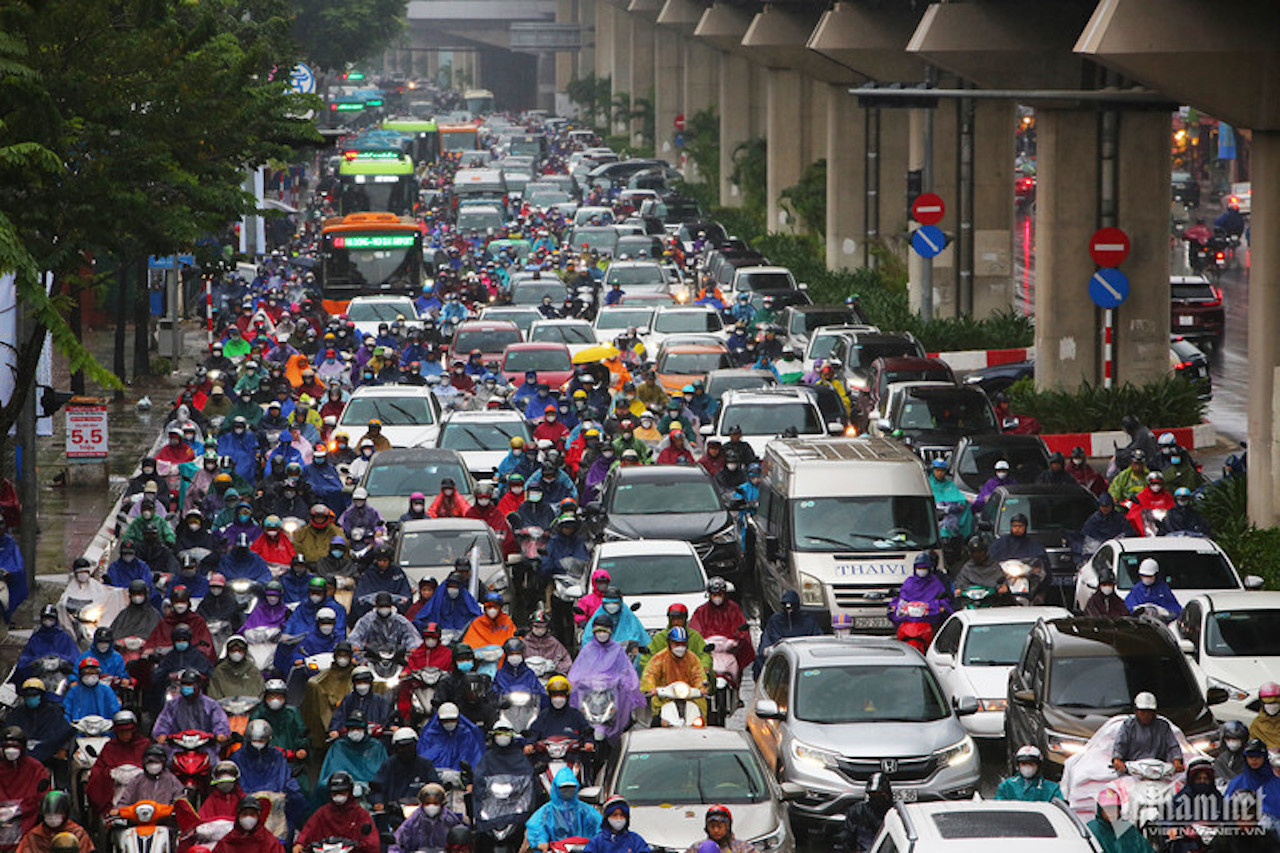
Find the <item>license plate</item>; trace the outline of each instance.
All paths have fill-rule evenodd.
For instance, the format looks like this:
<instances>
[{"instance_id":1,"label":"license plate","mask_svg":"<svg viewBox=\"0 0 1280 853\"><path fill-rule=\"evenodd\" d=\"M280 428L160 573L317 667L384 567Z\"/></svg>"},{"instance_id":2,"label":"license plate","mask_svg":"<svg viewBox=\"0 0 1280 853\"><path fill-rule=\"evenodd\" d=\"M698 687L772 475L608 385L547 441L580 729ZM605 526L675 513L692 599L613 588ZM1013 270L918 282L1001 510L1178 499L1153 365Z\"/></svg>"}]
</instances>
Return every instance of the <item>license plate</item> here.
<instances>
[{"instance_id":1,"label":"license plate","mask_svg":"<svg viewBox=\"0 0 1280 853\"><path fill-rule=\"evenodd\" d=\"M1191 316L1181 316L1179 319L1179 325L1184 326L1190 326L1194 325L1195 318Z\"/></svg>"},{"instance_id":2,"label":"license plate","mask_svg":"<svg viewBox=\"0 0 1280 853\"><path fill-rule=\"evenodd\" d=\"M888 629L892 627L892 624L888 617L874 616L853 617L853 629Z\"/></svg>"},{"instance_id":3,"label":"license plate","mask_svg":"<svg viewBox=\"0 0 1280 853\"><path fill-rule=\"evenodd\" d=\"M896 788L892 791L894 800L904 802L917 802L918 793L915 789L909 788Z\"/></svg>"}]
</instances>

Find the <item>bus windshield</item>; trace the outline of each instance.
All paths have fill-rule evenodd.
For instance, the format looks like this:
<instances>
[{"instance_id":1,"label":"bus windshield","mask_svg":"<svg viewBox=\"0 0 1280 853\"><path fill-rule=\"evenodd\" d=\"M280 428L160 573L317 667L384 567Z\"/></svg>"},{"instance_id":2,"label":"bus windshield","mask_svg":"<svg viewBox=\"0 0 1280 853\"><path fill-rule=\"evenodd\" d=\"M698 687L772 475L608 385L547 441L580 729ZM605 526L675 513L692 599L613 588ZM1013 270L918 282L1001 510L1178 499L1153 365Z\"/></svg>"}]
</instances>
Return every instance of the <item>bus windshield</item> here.
<instances>
[{"instance_id":1,"label":"bus windshield","mask_svg":"<svg viewBox=\"0 0 1280 853\"><path fill-rule=\"evenodd\" d=\"M338 204L342 214L369 211L388 211L399 214L409 213L415 200L417 189L417 182L413 175L383 175L360 174L356 175L342 175L340 179Z\"/></svg>"},{"instance_id":2,"label":"bus windshield","mask_svg":"<svg viewBox=\"0 0 1280 853\"><path fill-rule=\"evenodd\" d=\"M326 297L344 293L348 295L387 290L416 291L422 279L422 255L420 235L415 232L402 231L398 232L341 232L324 234L322 281Z\"/></svg>"},{"instance_id":3,"label":"bus windshield","mask_svg":"<svg viewBox=\"0 0 1280 853\"><path fill-rule=\"evenodd\" d=\"M442 128L440 134L440 144L442 152L450 152L472 150L478 148L478 131L474 128Z\"/></svg>"}]
</instances>

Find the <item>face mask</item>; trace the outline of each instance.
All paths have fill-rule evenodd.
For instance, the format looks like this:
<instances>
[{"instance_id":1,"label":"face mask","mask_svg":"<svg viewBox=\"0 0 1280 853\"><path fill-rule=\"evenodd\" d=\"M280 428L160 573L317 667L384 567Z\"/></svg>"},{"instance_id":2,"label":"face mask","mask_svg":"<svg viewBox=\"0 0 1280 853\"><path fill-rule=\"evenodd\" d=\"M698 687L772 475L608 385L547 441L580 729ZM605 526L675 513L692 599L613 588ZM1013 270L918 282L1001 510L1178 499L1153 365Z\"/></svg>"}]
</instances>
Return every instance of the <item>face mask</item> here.
<instances>
[{"instance_id":1,"label":"face mask","mask_svg":"<svg viewBox=\"0 0 1280 853\"><path fill-rule=\"evenodd\" d=\"M929 569L917 568L915 571L915 576L922 579L927 578L931 573Z\"/></svg>"},{"instance_id":2,"label":"face mask","mask_svg":"<svg viewBox=\"0 0 1280 853\"><path fill-rule=\"evenodd\" d=\"M491 503L491 499L488 497L482 496L477 498L477 505L482 506L487 506Z\"/></svg>"},{"instance_id":3,"label":"face mask","mask_svg":"<svg viewBox=\"0 0 1280 853\"><path fill-rule=\"evenodd\" d=\"M144 769L147 774L154 777L159 775L163 771L164 763L156 762L147 762Z\"/></svg>"},{"instance_id":4,"label":"face mask","mask_svg":"<svg viewBox=\"0 0 1280 853\"><path fill-rule=\"evenodd\" d=\"M512 654L507 656L506 661L513 667L519 667L524 661L524 656L520 654Z\"/></svg>"},{"instance_id":5,"label":"face mask","mask_svg":"<svg viewBox=\"0 0 1280 853\"><path fill-rule=\"evenodd\" d=\"M266 748L269 742L260 740L251 741L251 745L254 749L258 750L262 750Z\"/></svg>"},{"instance_id":6,"label":"face mask","mask_svg":"<svg viewBox=\"0 0 1280 853\"><path fill-rule=\"evenodd\" d=\"M441 490L442 496L446 497L450 497L454 494L454 490L450 488L445 488Z\"/></svg>"},{"instance_id":7,"label":"face mask","mask_svg":"<svg viewBox=\"0 0 1280 853\"><path fill-rule=\"evenodd\" d=\"M606 612L612 615L615 615L621 611L621 602L606 602L603 606Z\"/></svg>"},{"instance_id":8,"label":"face mask","mask_svg":"<svg viewBox=\"0 0 1280 853\"><path fill-rule=\"evenodd\" d=\"M486 616L492 620L497 620L500 612L499 608L493 607L486 607L485 612Z\"/></svg>"},{"instance_id":9,"label":"face mask","mask_svg":"<svg viewBox=\"0 0 1280 853\"><path fill-rule=\"evenodd\" d=\"M1019 766L1019 772L1023 778L1028 779L1034 778L1036 776L1038 768L1034 765L1030 764L1023 764Z\"/></svg>"},{"instance_id":10,"label":"face mask","mask_svg":"<svg viewBox=\"0 0 1280 853\"><path fill-rule=\"evenodd\" d=\"M317 627L318 632L323 636L328 636L332 635L334 628L334 624L330 623L320 623Z\"/></svg>"},{"instance_id":11,"label":"face mask","mask_svg":"<svg viewBox=\"0 0 1280 853\"><path fill-rule=\"evenodd\" d=\"M671 646L672 655L678 658L683 658L688 652L687 646Z\"/></svg>"},{"instance_id":12,"label":"face mask","mask_svg":"<svg viewBox=\"0 0 1280 853\"><path fill-rule=\"evenodd\" d=\"M1181 456L1170 456L1170 463L1175 465L1180 464L1181 460Z\"/></svg>"},{"instance_id":13,"label":"face mask","mask_svg":"<svg viewBox=\"0 0 1280 853\"><path fill-rule=\"evenodd\" d=\"M716 606L720 606L724 604L725 598L723 595L715 595L710 598L711 603Z\"/></svg>"},{"instance_id":14,"label":"face mask","mask_svg":"<svg viewBox=\"0 0 1280 853\"><path fill-rule=\"evenodd\" d=\"M96 674L89 675L85 675L81 679L83 686L91 688L96 686L100 681L100 676Z\"/></svg>"},{"instance_id":15,"label":"face mask","mask_svg":"<svg viewBox=\"0 0 1280 853\"><path fill-rule=\"evenodd\" d=\"M523 449L517 448L513 448L511 452L513 456L518 457L522 456L524 452Z\"/></svg>"},{"instance_id":16,"label":"face mask","mask_svg":"<svg viewBox=\"0 0 1280 853\"><path fill-rule=\"evenodd\" d=\"M1142 583L1147 586L1153 586L1157 579L1153 576L1142 576Z\"/></svg>"},{"instance_id":17,"label":"face mask","mask_svg":"<svg viewBox=\"0 0 1280 853\"><path fill-rule=\"evenodd\" d=\"M1234 739L1226 739L1224 742L1227 749L1232 752L1239 752L1243 745L1241 740L1232 738Z\"/></svg>"},{"instance_id":18,"label":"face mask","mask_svg":"<svg viewBox=\"0 0 1280 853\"><path fill-rule=\"evenodd\" d=\"M1162 483L1151 483L1149 489L1154 493L1158 493L1162 491L1163 487Z\"/></svg>"},{"instance_id":19,"label":"face mask","mask_svg":"<svg viewBox=\"0 0 1280 853\"><path fill-rule=\"evenodd\" d=\"M59 828L65 823L65 816L60 814L51 814L45 816L44 819L46 825L51 828Z\"/></svg>"},{"instance_id":20,"label":"face mask","mask_svg":"<svg viewBox=\"0 0 1280 853\"><path fill-rule=\"evenodd\" d=\"M542 497L542 493L539 491L531 491L527 494L526 498L529 502L533 503L537 503L541 501Z\"/></svg>"},{"instance_id":21,"label":"face mask","mask_svg":"<svg viewBox=\"0 0 1280 853\"><path fill-rule=\"evenodd\" d=\"M1271 716L1274 716L1280 712L1280 703L1274 702L1263 703L1263 708L1266 713Z\"/></svg>"},{"instance_id":22,"label":"face mask","mask_svg":"<svg viewBox=\"0 0 1280 853\"><path fill-rule=\"evenodd\" d=\"M284 699L274 697L267 699L266 703L268 708L272 710L279 710L285 705Z\"/></svg>"},{"instance_id":23,"label":"face mask","mask_svg":"<svg viewBox=\"0 0 1280 853\"><path fill-rule=\"evenodd\" d=\"M268 605L274 606L279 604L281 600L281 596L274 593L266 593L265 598Z\"/></svg>"},{"instance_id":24,"label":"face mask","mask_svg":"<svg viewBox=\"0 0 1280 853\"><path fill-rule=\"evenodd\" d=\"M88 570L79 570L75 572L75 579L82 584L88 582L89 574Z\"/></svg>"},{"instance_id":25,"label":"face mask","mask_svg":"<svg viewBox=\"0 0 1280 853\"><path fill-rule=\"evenodd\" d=\"M1112 585L1101 585L1098 590L1105 596L1109 596L1113 594L1116 588Z\"/></svg>"},{"instance_id":26,"label":"face mask","mask_svg":"<svg viewBox=\"0 0 1280 853\"><path fill-rule=\"evenodd\" d=\"M451 721L442 721L441 725L444 731L451 733L455 731L458 725L456 719Z\"/></svg>"},{"instance_id":27,"label":"face mask","mask_svg":"<svg viewBox=\"0 0 1280 853\"><path fill-rule=\"evenodd\" d=\"M149 519L153 518L154 514L153 510L143 510L140 515L145 519Z\"/></svg>"},{"instance_id":28,"label":"face mask","mask_svg":"<svg viewBox=\"0 0 1280 853\"><path fill-rule=\"evenodd\" d=\"M364 682L354 685L354 691L361 696L365 696L370 693L372 685Z\"/></svg>"},{"instance_id":29,"label":"face mask","mask_svg":"<svg viewBox=\"0 0 1280 853\"><path fill-rule=\"evenodd\" d=\"M41 696L27 696L23 697L25 706L29 708L37 708L40 704Z\"/></svg>"},{"instance_id":30,"label":"face mask","mask_svg":"<svg viewBox=\"0 0 1280 853\"><path fill-rule=\"evenodd\" d=\"M146 596L142 595L130 596L131 603L135 605L143 605L146 601Z\"/></svg>"},{"instance_id":31,"label":"face mask","mask_svg":"<svg viewBox=\"0 0 1280 853\"><path fill-rule=\"evenodd\" d=\"M611 829L615 832L620 832L624 830L628 820L624 817L612 817L608 819L608 823Z\"/></svg>"},{"instance_id":32,"label":"face mask","mask_svg":"<svg viewBox=\"0 0 1280 853\"><path fill-rule=\"evenodd\" d=\"M175 650L181 652L188 650L191 644L187 641L175 641L174 646Z\"/></svg>"},{"instance_id":33,"label":"face mask","mask_svg":"<svg viewBox=\"0 0 1280 853\"><path fill-rule=\"evenodd\" d=\"M101 655L107 655L111 650L111 645L108 643L100 643L96 645L97 652Z\"/></svg>"},{"instance_id":34,"label":"face mask","mask_svg":"<svg viewBox=\"0 0 1280 853\"><path fill-rule=\"evenodd\" d=\"M251 514L247 512L238 513L238 518L241 523L246 523L251 519Z\"/></svg>"},{"instance_id":35,"label":"face mask","mask_svg":"<svg viewBox=\"0 0 1280 853\"><path fill-rule=\"evenodd\" d=\"M245 653L241 651L233 651L228 653L229 660L234 663L241 663L245 658Z\"/></svg>"},{"instance_id":36,"label":"face mask","mask_svg":"<svg viewBox=\"0 0 1280 853\"><path fill-rule=\"evenodd\" d=\"M20 758L21 752L20 748L14 747L8 747L3 750L4 758L10 762L16 762Z\"/></svg>"},{"instance_id":37,"label":"face mask","mask_svg":"<svg viewBox=\"0 0 1280 853\"><path fill-rule=\"evenodd\" d=\"M596 631L594 634L596 641L602 644L609 642L612 633L608 631Z\"/></svg>"},{"instance_id":38,"label":"face mask","mask_svg":"<svg viewBox=\"0 0 1280 853\"><path fill-rule=\"evenodd\" d=\"M221 792L226 793L231 793L234 789L236 784L233 780L216 783L215 787Z\"/></svg>"},{"instance_id":39,"label":"face mask","mask_svg":"<svg viewBox=\"0 0 1280 853\"><path fill-rule=\"evenodd\" d=\"M995 472L995 476L999 479L1003 480L1007 478L1009 472L1002 470Z\"/></svg>"},{"instance_id":40,"label":"face mask","mask_svg":"<svg viewBox=\"0 0 1280 853\"><path fill-rule=\"evenodd\" d=\"M354 743L359 743L363 741L366 735L366 731L359 729L355 729L348 732L347 736L350 741Z\"/></svg>"},{"instance_id":41,"label":"face mask","mask_svg":"<svg viewBox=\"0 0 1280 853\"><path fill-rule=\"evenodd\" d=\"M343 655L345 656L339 656L334 658L334 664L340 668L345 668L351 664L351 657Z\"/></svg>"},{"instance_id":42,"label":"face mask","mask_svg":"<svg viewBox=\"0 0 1280 853\"><path fill-rule=\"evenodd\" d=\"M377 613L378 617L385 619L389 618L392 614L392 608L388 607L377 607Z\"/></svg>"},{"instance_id":43,"label":"face mask","mask_svg":"<svg viewBox=\"0 0 1280 853\"><path fill-rule=\"evenodd\" d=\"M534 625L531 630L532 635L536 637L545 637L548 632L548 627L541 625Z\"/></svg>"},{"instance_id":44,"label":"face mask","mask_svg":"<svg viewBox=\"0 0 1280 853\"><path fill-rule=\"evenodd\" d=\"M550 697L550 702L553 708L558 709L562 709L567 705L568 699L566 696L560 695Z\"/></svg>"},{"instance_id":45,"label":"face mask","mask_svg":"<svg viewBox=\"0 0 1280 853\"><path fill-rule=\"evenodd\" d=\"M178 615L185 615L189 609L189 604L185 602L179 602L172 605L173 612Z\"/></svg>"},{"instance_id":46,"label":"face mask","mask_svg":"<svg viewBox=\"0 0 1280 853\"><path fill-rule=\"evenodd\" d=\"M180 688L180 692L183 697L188 698L195 696L195 690L194 686L189 685L185 685Z\"/></svg>"},{"instance_id":47,"label":"face mask","mask_svg":"<svg viewBox=\"0 0 1280 853\"><path fill-rule=\"evenodd\" d=\"M494 742L497 747L506 747L510 745L512 741L512 735L503 733L505 734L498 734L494 736Z\"/></svg>"},{"instance_id":48,"label":"face mask","mask_svg":"<svg viewBox=\"0 0 1280 853\"><path fill-rule=\"evenodd\" d=\"M342 805L346 804L349 798L349 795L344 793L337 793L332 796L332 802L336 805Z\"/></svg>"},{"instance_id":49,"label":"face mask","mask_svg":"<svg viewBox=\"0 0 1280 853\"><path fill-rule=\"evenodd\" d=\"M441 805L433 803L423 805L423 811L427 817L434 818L440 815L442 809Z\"/></svg>"},{"instance_id":50,"label":"face mask","mask_svg":"<svg viewBox=\"0 0 1280 853\"><path fill-rule=\"evenodd\" d=\"M458 671L466 673L467 672L471 672L474 666L474 660L461 660L456 663L456 667Z\"/></svg>"}]
</instances>

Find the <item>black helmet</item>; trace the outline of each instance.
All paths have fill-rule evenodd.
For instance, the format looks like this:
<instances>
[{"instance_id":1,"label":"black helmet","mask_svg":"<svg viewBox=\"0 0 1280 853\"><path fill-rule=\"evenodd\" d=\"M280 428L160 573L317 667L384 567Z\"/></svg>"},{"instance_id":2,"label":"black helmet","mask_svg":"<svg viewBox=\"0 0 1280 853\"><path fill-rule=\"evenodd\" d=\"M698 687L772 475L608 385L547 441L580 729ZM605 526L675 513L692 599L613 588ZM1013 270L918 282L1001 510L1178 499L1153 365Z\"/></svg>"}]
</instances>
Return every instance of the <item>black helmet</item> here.
<instances>
[{"instance_id":1,"label":"black helmet","mask_svg":"<svg viewBox=\"0 0 1280 853\"><path fill-rule=\"evenodd\" d=\"M109 627L100 627L95 630L93 637L93 643L96 645L100 643L113 643L114 639L113 633Z\"/></svg>"},{"instance_id":2,"label":"black helmet","mask_svg":"<svg viewBox=\"0 0 1280 853\"><path fill-rule=\"evenodd\" d=\"M728 588L727 582L722 577L714 576L707 581L706 591L709 593L726 593Z\"/></svg>"},{"instance_id":3,"label":"black helmet","mask_svg":"<svg viewBox=\"0 0 1280 853\"><path fill-rule=\"evenodd\" d=\"M1241 721L1235 720L1231 720L1223 725L1221 731L1221 736L1223 740L1230 739L1237 739L1243 742L1248 738L1248 728Z\"/></svg>"},{"instance_id":4,"label":"black helmet","mask_svg":"<svg viewBox=\"0 0 1280 853\"><path fill-rule=\"evenodd\" d=\"M353 790L354 784L352 777L347 771L337 771L330 776L328 783L328 792L331 794L338 792L349 792Z\"/></svg>"},{"instance_id":5,"label":"black helmet","mask_svg":"<svg viewBox=\"0 0 1280 853\"><path fill-rule=\"evenodd\" d=\"M989 537L984 533L976 533L968 541L968 546L971 551L986 550L989 546Z\"/></svg>"},{"instance_id":6,"label":"black helmet","mask_svg":"<svg viewBox=\"0 0 1280 853\"><path fill-rule=\"evenodd\" d=\"M71 808L71 800L68 793L58 790L51 790L46 793L41 802L40 811L41 816L55 815L69 816Z\"/></svg>"},{"instance_id":7,"label":"black helmet","mask_svg":"<svg viewBox=\"0 0 1280 853\"><path fill-rule=\"evenodd\" d=\"M1029 525L1029 520L1026 514L1022 513L1015 513L1010 519L1010 525L1020 523L1024 525Z\"/></svg>"},{"instance_id":8,"label":"black helmet","mask_svg":"<svg viewBox=\"0 0 1280 853\"><path fill-rule=\"evenodd\" d=\"M512 637L503 644L504 654L524 654L526 646L523 640L518 637Z\"/></svg>"},{"instance_id":9,"label":"black helmet","mask_svg":"<svg viewBox=\"0 0 1280 853\"><path fill-rule=\"evenodd\" d=\"M1259 756L1267 756L1268 750L1266 743L1260 739L1256 738L1250 738L1244 746L1242 752L1246 756L1252 755Z\"/></svg>"},{"instance_id":10,"label":"black helmet","mask_svg":"<svg viewBox=\"0 0 1280 853\"><path fill-rule=\"evenodd\" d=\"M473 831L467 826L462 824L458 824L449 829L445 842L446 848L453 847L468 847L472 846L474 837Z\"/></svg>"},{"instance_id":11,"label":"black helmet","mask_svg":"<svg viewBox=\"0 0 1280 853\"><path fill-rule=\"evenodd\" d=\"M144 763L147 758L158 758L163 761L167 761L167 754L165 748L161 745L153 743L146 748L143 753Z\"/></svg>"},{"instance_id":12,"label":"black helmet","mask_svg":"<svg viewBox=\"0 0 1280 853\"><path fill-rule=\"evenodd\" d=\"M260 812L262 811L262 804L260 799L254 796L244 795L239 801L237 807L237 813L249 810Z\"/></svg>"},{"instance_id":13,"label":"black helmet","mask_svg":"<svg viewBox=\"0 0 1280 853\"><path fill-rule=\"evenodd\" d=\"M1114 585L1116 582L1116 578L1114 572L1109 568L1103 568L1098 575L1098 585L1107 584Z\"/></svg>"},{"instance_id":14,"label":"black helmet","mask_svg":"<svg viewBox=\"0 0 1280 853\"><path fill-rule=\"evenodd\" d=\"M470 645L460 642L453 645L452 650L452 655L455 661L459 659L474 659L474 652Z\"/></svg>"}]
</instances>

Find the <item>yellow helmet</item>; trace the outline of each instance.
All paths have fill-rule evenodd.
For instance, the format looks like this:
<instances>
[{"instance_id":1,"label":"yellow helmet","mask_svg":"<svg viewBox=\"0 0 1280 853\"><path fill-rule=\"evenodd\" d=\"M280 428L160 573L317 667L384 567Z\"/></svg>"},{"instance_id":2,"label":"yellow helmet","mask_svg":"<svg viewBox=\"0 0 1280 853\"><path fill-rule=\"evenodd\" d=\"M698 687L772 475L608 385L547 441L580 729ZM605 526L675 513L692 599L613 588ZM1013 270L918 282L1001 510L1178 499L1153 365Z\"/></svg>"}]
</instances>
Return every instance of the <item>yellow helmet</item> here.
<instances>
[{"instance_id":1,"label":"yellow helmet","mask_svg":"<svg viewBox=\"0 0 1280 853\"><path fill-rule=\"evenodd\" d=\"M548 693L569 693L571 688L569 680L565 677L561 675L555 675L548 680L546 687Z\"/></svg>"}]
</instances>

